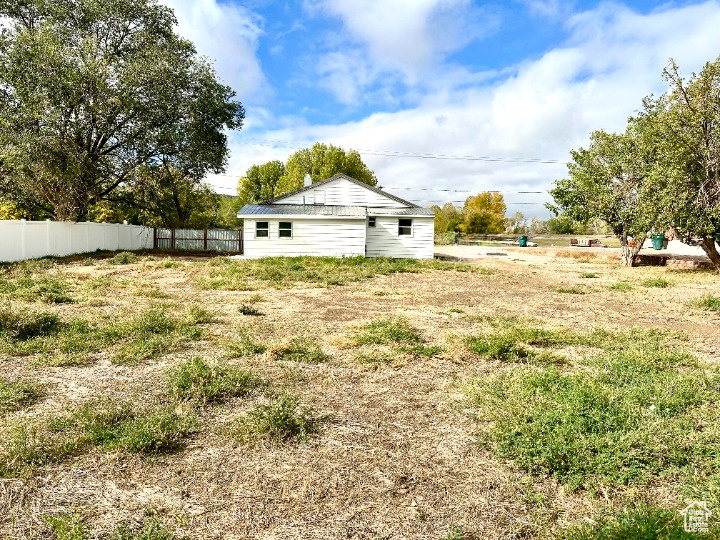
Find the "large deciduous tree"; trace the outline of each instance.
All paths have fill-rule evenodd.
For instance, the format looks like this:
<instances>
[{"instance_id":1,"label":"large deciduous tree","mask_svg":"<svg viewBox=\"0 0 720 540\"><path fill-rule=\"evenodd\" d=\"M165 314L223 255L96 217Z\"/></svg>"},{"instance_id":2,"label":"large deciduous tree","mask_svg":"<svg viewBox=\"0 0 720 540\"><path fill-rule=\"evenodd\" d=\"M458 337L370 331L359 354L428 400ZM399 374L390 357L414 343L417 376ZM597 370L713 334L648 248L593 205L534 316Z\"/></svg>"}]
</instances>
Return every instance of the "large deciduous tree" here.
<instances>
[{"instance_id":1,"label":"large deciduous tree","mask_svg":"<svg viewBox=\"0 0 720 540\"><path fill-rule=\"evenodd\" d=\"M476 195L468 197L464 203L463 212L465 219L466 232L470 234L498 234L504 231L506 207L503 195L497 192L483 192Z\"/></svg>"},{"instance_id":2,"label":"large deciduous tree","mask_svg":"<svg viewBox=\"0 0 720 540\"><path fill-rule=\"evenodd\" d=\"M372 186L378 184L374 172L368 168L357 151L353 150L348 151L335 146L316 143L309 149L303 149L296 152L288 158L285 170L276 188L276 196L291 191L302 188L305 175L309 174L313 183L326 179L336 174L343 173L355 179Z\"/></svg>"},{"instance_id":3,"label":"large deciduous tree","mask_svg":"<svg viewBox=\"0 0 720 540\"><path fill-rule=\"evenodd\" d=\"M568 178L558 181L550 192L556 202L550 209L576 222L587 222L593 219L602 219L620 240L622 247L622 261L624 265L633 266L643 243L652 230L662 225L661 214L658 209L658 198L650 184L654 163L654 152L635 125L631 124L625 134L611 134L601 131L593 132L589 147L571 151L572 159L568 165ZM635 242L628 241L631 236Z\"/></svg>"},{"instance_id":4,"label":"large deciduous tree","mask_svg":"<svg viewBox=\"0 0 720 540\"><path fill-rule=\"evenodd\" d=\"M671 224L685 242L699 244L720 272L720 257L715 244L720 241L720 56L713 62L706 63L700 73L694 74L686 81L681 76L677 65L672 59L663 74L669 85L667 92L655 99L645 99L645 111L636 120L644 126L657 149L656 178L653 187L663 206L671 217Z\"/></svg>"},{"instance_id":5,"label":"large deciduous tree","mask_svg":"<svg viewBox=\"0 0 720 540\"><path fill-rule=\"evenodd\" d=\"M275 197L280 179L285 175L286 169L284 164L280 160L275 160L259 165L253 165L247 170L246 175L239 180L237 189L238 195L238 206L240 207L249 203L258 203L271 199Z\"/></svg>"},{"instance_id":6,"label":"large deciduous tree","mask_svg":"<svg viewBox=\"0 0 720 540\"><path fill-rule=\"evenodd\" d=\"M10 20L0 36L0 188L5 196L38 213L46 213L60 220L85 220L91 206L109 198L117 189L134 189L140 168L169 168L196 182L208 172L223 172L228 153L225 129L241 128L244 112L240 103L233 101L234 91L219 82L211 65L197 56L192 44L174 33L175 19L172 10L152 0L66 0L57 3L40 0L0 0L0 15Z\"/></svg>"}]
</instances>

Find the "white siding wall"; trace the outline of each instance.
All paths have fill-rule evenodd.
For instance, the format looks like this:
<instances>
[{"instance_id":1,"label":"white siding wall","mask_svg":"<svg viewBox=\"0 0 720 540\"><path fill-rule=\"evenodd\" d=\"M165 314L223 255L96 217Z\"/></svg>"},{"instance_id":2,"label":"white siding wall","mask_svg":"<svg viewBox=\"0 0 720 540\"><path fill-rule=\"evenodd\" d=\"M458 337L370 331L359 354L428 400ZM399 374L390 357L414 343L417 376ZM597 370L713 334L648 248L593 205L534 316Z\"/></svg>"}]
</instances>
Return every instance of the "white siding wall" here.
<instances>
[{"instance_id":1,"label":"white siding wall","mask_svg":"<svg viewBox=\"0 0 720 540\"><path fill-rule=\"evenodd\" d=\"M365 234L366 224L364 218L358 219L270 219L258 219L254 220L244 219L244 253L246 257L255 258L270 256L297 256L301 255L322 256L365 256ZM269 238L255 238L256 221L267 221L269 225ZM293 238L279 238L279 221L292 222Z\"/></svg>"},{"instance_id":2,"label":"white siding wall","mask_svg":"<svg viewBox=\"0 0 720 540\"><path fill-rule=\"evenodd\" d=\"M412 236L398 236L398 217L385 217L377 216L376 221L376 226L367 228L367 257L417 258L419 259L434 258L434 221L433 217L412 218Z\"/></svg>"},{"instance_id":3,"label":"white siding wall","mask_svg":"<svg viewBox=\"0 0 720 540\"><path fill-rule=\"evenodd\" d=\"M389 207L402 208L408 206L344 179L341 178L323 185L317 188L317 191L325 191L324 204L329 205L354 206ZM315 193L316 189L310 189L301 193L284 198L275 204L315 204ZM317 199L322 201L322 196Z\"/></svg>"}]
</instances>

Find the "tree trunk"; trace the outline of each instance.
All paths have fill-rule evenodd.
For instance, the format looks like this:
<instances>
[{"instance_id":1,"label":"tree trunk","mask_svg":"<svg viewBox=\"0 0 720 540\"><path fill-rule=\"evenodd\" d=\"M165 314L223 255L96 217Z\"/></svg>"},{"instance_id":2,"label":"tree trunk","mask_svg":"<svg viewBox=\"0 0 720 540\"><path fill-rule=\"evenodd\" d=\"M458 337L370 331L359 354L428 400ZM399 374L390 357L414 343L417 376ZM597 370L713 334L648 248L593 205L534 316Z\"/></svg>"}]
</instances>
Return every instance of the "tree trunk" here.
<instances>
[{"instance_id":1,"label":"tree trunk","mask_svg":"<svg viewBox=\"0 0 720 540\"><path fill-rule=\"evenodd\" d=\"M720 254L717 250L714 238L708 237L704 237L699 243L700 247L704 250L714 267L715 267L716 271L720 273Z\"/></svg>"},{"instance_id":2,"label":"tree trunk","mask_svg":"<svg viewBox=\"0 0 720 540\"><path fill-rule=\"evenodd\" d=\"M627 235L623 234L621 238L622 249L621 254L621 262L623 266L634 267L639 253L646 238L644 235L635 238L635 245L631 246L628 244Z\"/></svg>"}]
</instances>

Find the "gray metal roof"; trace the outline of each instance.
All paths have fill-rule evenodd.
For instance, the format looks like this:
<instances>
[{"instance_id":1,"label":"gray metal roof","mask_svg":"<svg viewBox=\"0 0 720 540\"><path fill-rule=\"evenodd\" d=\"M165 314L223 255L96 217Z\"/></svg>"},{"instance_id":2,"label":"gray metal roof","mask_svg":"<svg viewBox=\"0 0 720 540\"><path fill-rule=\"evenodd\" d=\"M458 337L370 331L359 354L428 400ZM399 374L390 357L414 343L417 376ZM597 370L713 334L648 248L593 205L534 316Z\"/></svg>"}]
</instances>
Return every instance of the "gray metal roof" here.
<instances>
[{"instance_id":1,"label":"gray metal roof","mask_svg":"<svg viewBox=\"0 0 720 540\"><path fill-rule=\"evenodd\" d=\"M415 207L409 208L388 208L384 207L380 208L376 207L368 207L367 210L368 215L373 216L434 216L434 212L428 208Z\"/></svg>"},{"instance_id":2,"label":"gray metal roof","mask_svg":"<svg viewBox=\"0 0 720 540\"><path fill-rule=\"evenodd\" d=\"M355 206L315 205L308 205L282 204L277 203L273 204L247 204L238 212L237 217L264 215L268 216L281 215L316 216L347 217L356 217L363 218L367 215L376 216L435 216L431 209L418 207L404 208L373 207Z\"/></svg>"},{"instance_id":3,"label":"gray metal roof","mask_svg":"<svg viewBox=\"0 0 720 540\"><path fill-rule=\"evenodd\" d=\"M347 180L381 195L412 208L418 208L418 206L413 203L386 192L376 187L364 183L347 175L340 173L329 178L291 192L290 192L263 202L266 204L274 203L281 200L286 197L293 195L318 187L335 180L342 178Z\"/></svg>"},{"instance_id":4,"label":"gray metal roof","mask_svg":"<svg viewBox=\"0 0 720 540\"><path fill-rule=\"evenodd\" d=\"M350 217L357 217L364 218L366 214L366 207L358 206L311 205L270 204L248 204L241 208L237 217L255 215L308 215L327 216Z\"/></svg>"}]
</instances>

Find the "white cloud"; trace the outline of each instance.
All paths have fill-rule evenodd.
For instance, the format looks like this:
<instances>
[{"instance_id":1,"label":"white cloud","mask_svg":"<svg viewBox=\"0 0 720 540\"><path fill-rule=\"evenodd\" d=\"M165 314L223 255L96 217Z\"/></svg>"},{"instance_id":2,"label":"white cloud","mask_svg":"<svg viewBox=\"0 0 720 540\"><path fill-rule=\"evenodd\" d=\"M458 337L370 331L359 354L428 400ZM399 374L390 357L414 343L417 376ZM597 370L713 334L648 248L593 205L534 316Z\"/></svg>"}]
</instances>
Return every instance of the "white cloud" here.
<instances>
[{"instance_id":1,"label":"white cloud","mask_svg":"<svg viewBox=\"0 0 720 540\"><path fill-rule=\"evenodd\" d=\"M259 39L262 34L262 22L258 16L238 5L211 0L160 0L174 10L179 24L178 32L193 42L199 54L206 56L212 61L223 83L232 87L241 101L259 100L270 91L256 54Z\"/></svg>"},{"instance_id":2,"label":"white cloud","mask_svg":"<svg viewBox=\"0 0 720 540\"><path fill-rule=\"evenodd\" d=\"M623 130L627 117L640 108L642 96L664 91L661 71L671 56L677 59L684 73L699 70L705 62L717 58L717 30L720 26L720 2L714 1L680 8L668 8L643 16L611 3L575 16L568 21L570 36L567 43L492 79L480 78L478 84L460 89L438 87L412 108L393 113L377 113L355 122L338 125L312 126L291 120L286 127L254 135L267 139L291 142L300 148L318 140L349 148L452 155L566 159L570 150L584 144L593 129ZM551 164L394 158L365 154L364 159L375 171L383 186L405 188L450 188L474 192L490 189L522 191L548 190L552 181L565 175L565 165ZM276 159L285 159L292 149L235 145L233 163L239 172L271 155ZM395 192L399 195L428 205L431 200L464 200L465 193L448 194L410 189ZM509 201L545 201L548 195L507 194ZM532 215L546 214L541 205L509 207Z\"/></svg>"},{"instance_id":3,"label":"white cloud","mask_svg":"<svg viewBox=\"0 0 720 540\"><path fill-rule=\"evenodd\" d=\"M388 88L400 79L408 86L423 85L429 74L441 67L446 56L457 51L496 28L498 20L489 9L476 7L471 0L306 0L306 6L311 13L325 16L329 14L342 20L344 32L330 34L327 38L328 51L318 59L318 73L321 77L321 82L341 103L354 104L370 85L377 82L383 87Z\"/></svg>"}]
</instances>

